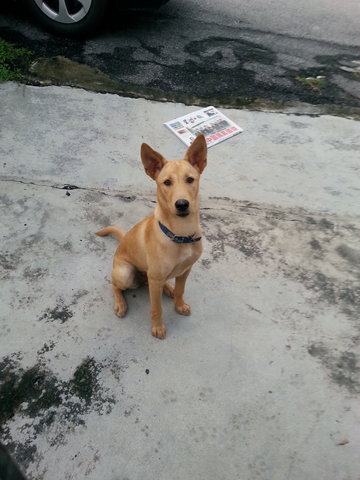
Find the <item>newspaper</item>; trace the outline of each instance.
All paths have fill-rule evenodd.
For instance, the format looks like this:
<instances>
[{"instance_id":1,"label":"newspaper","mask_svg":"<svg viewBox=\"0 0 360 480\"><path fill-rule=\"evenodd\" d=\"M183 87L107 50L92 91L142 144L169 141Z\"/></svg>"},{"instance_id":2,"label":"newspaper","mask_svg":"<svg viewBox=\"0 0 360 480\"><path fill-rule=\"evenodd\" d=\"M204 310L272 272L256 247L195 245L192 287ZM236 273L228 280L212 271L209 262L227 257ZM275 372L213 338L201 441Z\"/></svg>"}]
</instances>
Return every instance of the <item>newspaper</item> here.
<instances>
[{"instance_id":1,"label":"newspaper","mask_svg":"<svg viewBox=\"0 0 360 480\"><path fill-rule=\"evenodd\" d=\"M218 111L215 107L209 106L209 107L198 110L186 115L164 123L170 130L188 146L194 141L197 135L202 134L205 136L208 148L244 131L240 127L224 115Z\"/></svg>"}]
</instances>

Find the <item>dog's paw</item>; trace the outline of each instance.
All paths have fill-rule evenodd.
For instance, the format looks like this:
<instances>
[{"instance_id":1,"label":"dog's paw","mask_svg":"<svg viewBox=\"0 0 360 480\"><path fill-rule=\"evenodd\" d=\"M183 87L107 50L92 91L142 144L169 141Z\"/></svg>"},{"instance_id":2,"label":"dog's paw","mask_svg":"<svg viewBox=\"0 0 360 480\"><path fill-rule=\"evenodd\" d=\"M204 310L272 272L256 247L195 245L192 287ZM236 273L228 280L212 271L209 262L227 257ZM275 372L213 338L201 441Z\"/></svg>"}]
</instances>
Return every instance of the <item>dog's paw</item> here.
<instances>
[{"instance_id":1,"label":"dog's paw","mask_svg":"<svg viewBox=\"0 0 360 480\"><path fill-rule=\"evenodd\" d=\"M159 325L161 326L152 326L152 335L157 338L160 339L164 339L166 335L166 329L164 325Z\"/></svg>"},{"instance_id":2,"label":"dog's paw","mask_svg":"<svg viewBox=\"0 0 360 480\"><path fill-rule=\"evenodd\" d=\"M191 314L191 309L189 305L184 302L180 305L176 305L175 308L176 312L182 315L183 315L187 316Z\"/></svg>"},{"instance_id":3,"label":"dog's paw","mask_svg":"<svg viewBox=\"0 0 360 480\"><path fill-rule=\"evenodd\" d=\"M171 284L167 283L164 286L163 290L164 294L172 298L174 298L174 288Z\"/></svg>"},{"instance_id":4,"label":"dog's paw","mask_svg":"<svg viewBox=\"0 0 360 480\"><path fill-rule=\"evenodd\" d=\"M114 310L115 314L119 317L124 317L126 313L127 309L127 307L126 303L124 303L116 302L114 305Z\"/></svg>"}]
</instances>

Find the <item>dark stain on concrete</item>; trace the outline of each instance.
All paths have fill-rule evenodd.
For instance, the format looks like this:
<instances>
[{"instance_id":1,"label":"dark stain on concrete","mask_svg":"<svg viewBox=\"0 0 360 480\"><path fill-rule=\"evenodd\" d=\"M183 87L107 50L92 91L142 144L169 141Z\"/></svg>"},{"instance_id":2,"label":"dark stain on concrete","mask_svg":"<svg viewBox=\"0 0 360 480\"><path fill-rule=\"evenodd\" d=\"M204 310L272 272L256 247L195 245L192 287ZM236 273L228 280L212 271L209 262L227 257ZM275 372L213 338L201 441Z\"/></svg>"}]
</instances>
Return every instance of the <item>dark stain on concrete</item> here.
<instances>
[{"instance_id":1,"label":"dark stain on concrete","mask_svg":"<svg viewBox=\"0 0 360 480\"><path fill-rule=\"evenodd\" d=\"M69 238L66 240L58 241L58 240L54 238L50 241L56 246L57 249L61 250L66 253L74 253L73 243L72 242Z\"/></svg>"},{"instance_id":2,"label":"dark stain on concrete","mask_svg":"<svg viewBox=\"0 0 360 480\"><path fill-rule=\"evenodd\" d=\"M21 244L24 248L25 249L30 249L42 242L44 238L43 235L39 229L38 233L28 235L21 240Z\"/></svg>"},{"instance_id":3,"label":"dark stain on concrete","mask_svg":"<svg viewBox=\"0 0 360 480\"><path fill-rule=\"evenodd\" d=\"M1 379L0 386L0 427L13 417L23 403L25 404L24 409L31 418L35 413L51 407L49 406L58 406L62 402L59 390L56 386L52 377L40 366L36 365L26 370L18 369L15 363L7 356L0 364L0 375Z\"/></svg>"},{"instance_id":4,"label":"dark stain on concrete","mask_svg":"<svg viewBox=\"0 0 360 480\"><path fill-rule=\"evenodd\" d=\"M344 151L348 151L352 152L353 151L358 152L360 149L359 143L355 143L358 139L354 139L354 143L341 141L342 140L335 139L337 140L333 139L328 141L329 144L335 149L342 152L342 155Z\"/></svg>"},{"instance_id":5,"label":"dark stain on concrete","mask_svg":"<svg viewBox=\"0 0 360 480\"><path fill-rule=\"evenodd\" d=\"M291 121L289 122L291 126L297 129L304 129L309 128L309 125L305 123L298 121Z\"/></svg>"},{"instance_id":6,"label":"dark stain on concrete","mask_svg":"<svg viewBox=\"0 0 360 480\"><path fill-rule=\"evenodd\" d=\"M201 264L204 268L209 269L211 266L211 261L208 259L201 259L200 264L201 262Z\"/></svg>"},{"instance_id":7,"label":"dark stain on concrete","mask_svg":"<svg viewBox=\"0 0 360 480\"><path fill-rule=\"evenodd\" d=\"M27 439L22 442L15 442L11 440L10 430L7 427L3 428L0 427L0 433L3 439L6 439L6 447L8 452L11 452L13 457L16 457L18 464L22 466L23 471L34 461L36 457L37 447L33 444L31 439Z\"/></svg>"},{"instance_id":8,"label":"dark stain on concrete","mask_svg":"<svg viewBox=\"0 0 360 480\"><path fill-rule=\"evenodd\" d=\"M59 297L57 300L55 307L46 309L46 310L39 318L40 321L52 322L54 321L59 322L63 324L73 317L74 313L71 307L73 307L78 303L79 299L87 295L90 291L84 289L73 292L71 301L67 303L63 298Z\"/></svg>"},{"instance_id":9,"label":"dark stain on concrete","mask_svg":"<svg viewBox=\"0 0 360 480\"><path fill-rule=\"evenodd\" d=\"M0 198L0 206L5 208L14 207L14 205L16 205L21 208L17 208L17 216L19 217L25 213L29 208L29 205L27 205L27 201L29 201L25 198L21 198L15 201L10 197L7 195L1 195Z\"/></svg>"},{"instance_id":10,"label":"dark stain on concrete","mask_svg":"<svg viewBox=\"0 0 360 480\"><path fill-rule=\"evenodd\" d=\"M84 245L86 249L87 249L92 252L106 252L107 248L106 243L99 237L95 235L95 231L91 232L89 232L87 237L85 239ZM104 221L99 223L97 229L100 229L110 225L111 225L115 224L112 222L107 218L106 217Z\"/></svg>"},{"instance_id":11,"label":"dark stain on concrete","mask_svg":"<svg viewBox=\"0 0 360 480\"><path fill-rule=\"evenodd\" d=\"M325 367L331 380L340 387L344 387L352 394L356 394L360 393L360 367L358 366L356 357L354 353L349 351L339 352L330 351L326 346L320 343L318 344L313 344L308 347L308 352L311 356L320 360L322 365Z\"/></svg>"},{"instance_id":12,"label":"dark stain on concrete","mask_svg":"<svg viewBox=\"0 0 360 480\"><path fill-rule=\"evenodd\" d=\"M319 225L324 229L329 229L333 230L335 226L332 222L324 218L320 220Z\"/></svg>"},{"instance_id":13,"label":"dark stain on concrete","mask_svg":"<svg viewBox=\"0 0 360 480\"><path fill-rule=\"evenodd\" d=\"M360 315L359 252L347 245L358 236L358 227L351 227L347 224L342 224L338 217L310 216L306 210L277 210L273 208L260 208L255 204L240 202L223 198L212 198L217 201L215 207L201 210L201 220L208 245L201 262L202 268L209 268L212 263L232 253L226 251L227 247L235 248L247 261L258 262L265 266L271 266L283 276L301 284L312 294L308 301L317 309L322 309L328 305L334 307L351 322L357 333L352 334L350 341L354 346L360 339L360 328L358 320ZM326 272L334 270L333 277Z\"/></svg>"},{"instance_id":14,"label":"dark stain on concrete","mask_svg":"<svg viewBox=\"0 0 360 480\"><path fill-rule=\"evenodd\" d=\"M104 199L105 195L103 192L92 190L88 191L83 192L83 202L89 205L93 203L100 204Z\"/></svg>"},{"instance_id":15,"label":"dark stain on concrete","mask_svg":"<svg viewBox=\"0 0 360 480\"><path fill-rule=\"evenodd\" d=\"M100 207L98 202L94 203L85 206L84 215L87 220L92 223L90 225L96 225L100 227L104 227L113 224L113 220L112 220L108 213L112 207L111 205L106 211L103 207ZM123 212L116 212L116 218L119 218L123 216ZM105 215L105 211L107 212Z\"/></svg>"},{"instance_id":16,"label":"dark stain on concrete","mask_svg":"<svg viewBox=\"0 0 360 480\"><path fill-rule=\"evenodd\" d=\"M110 413L115 400L113 395L108 395L99 382L98 376L103 367L92 358L86 358L76 367L73 375L69 381L63 381L47 368L39 363L27 368L22 368L15 355L3 358L0 364L0 435L9 450L25 468L34 461L36 452L34 441L38 436L56 422L59 433L53 443L60 441L62 436L61 432L78 425L84 424L83 415L91 411L95 411L99 414ZM26 433L27 440L23 443L14 442L8 424L18 414L29 421L22 426L22 431Z\"/></svg>"},{"instance_id":17,"label":"dark stain on concrete","mask_svg":"<svg viewBox=\"0 0 360 480\"><path fill-rule=\"evenodd\" d=\"M79 299L89 294L89 291L85 289L81 289L73 293L73 298L71 304L72 305L76 305Z\"/></svg>"},{"instance_id":18,"label":"dark stain on concrete","mask_svg":"<svg viewBox=\"0 0 360 480\"><path fill-rule=\"evenodd\" d=\"M235 249L242 253L247 258L259 259L262 257L261 242L261 238L259 233L250 229L245 229L240 227L234 223L228 218L223 218L221 223L214 223L218 222L218 218L208 213L203 213L201 217L203 226L206 233L206 238L211 246L211 256L214 261L218 260L225 255L225 248L230 247ZM209 223L209 228L206 227Z\"/></svg>"},{"instance_id":19,"label":"dark stain on concrete","mask_svg":"<svg viewBox=\"0 0 360 480\"><path fill-rule=\"evenodd\" d=\"M19 250L12 253L8 251L3 251L3 253L0 253L0 279L4 280L9 279L14 275L16 275L16 272L20 263L21 256L22 252L20 248Z\"/></svg>"},{"instance_id":20,"label":"dark stain on concrete","mask_svg":"<svg viewBox=\"0 0 360 480\"><path fill-rule=\"evenodd\" d=\"M260 245L261 247L261 242L260 235L256 232L239 228L227 239L230 246L237 249L246 257L261 258L262 255Z\"/></svg>"},{"instance_id":21,"label":"dark stain on concrete","mask_svg":"<svg viewBox=\"0 0 360 480\"><path fill-rule=\"evenodd\" d=\"M321 245L319 241L315 239L313 239L310 241L310 245L313 250L321 250Z\"/></svg>"},{"instance_id":22,"label":"dark stain on concrete","mask_svg":"<svg viewBox=\"0 0 360 480\"><path fill-rule=\"evenodd\" d=\"M303 270L298 274L297 279L301 281L306 288L315 293L320 301L324 301L332 305L338 305L342 307L343 311L348 313L352 311L354 315L356 312L360 314L360 286L355 285L349 281L341 281L330 277L318 271L315 272Z\"/></svg>"},{"instance_id":23,"label":"dark stain on concrete","mask_svg":"<svg viewBox=\"0 0 360 480\"><path fill-rule=\"evenodd\" d=\"M327 353L327 349L321 344L313 344L308 347L308 352L311 356L316 357L325 357L325 356Z\"/></svg>"},{"instance_id":24,"label":"dark stain on concrete","mask_svg":"<svg viewBox=\"0 0 360 480\"><path fill-rule=\"evenodd\" d=\"M80 398L81 398L88 404L90 403L95 391L99 390L99 385L97 381L97 377L99 372L99 367L93 358L88 358L83 361L83 363L76 368L73 378L71 381L71 387L74 393Z\"/></svg>"},{"instance_id":25,"label":"dark stain on concrete","mask_svg":"<svg viewBox=\"0 0 360 480\"><path fill-rule=\"evenodd\" d=\"M0 206L6 208L13 206L13 200L7 195L1 195L0 198Z\"/></svg>"},{"instance_id":26,"label":"dark stain on concrete","mask_svg":"<svg viewBox=\"0 0 360 480\"><path fill-rule=\"evenodd\" d=\"M61 246L62 249L67 252L71 253L73 250L73 246L71 241L70 240L66 240Z\"/></svg>"},{"instance_id":27,"label":"dark stain on concrete","mask_svg":"<svg viewBox=\"0 0 360 480\"><path fill-rule=\"evenodd\" d=\"M50 342L44 344L44 346L40 349L38 350L37 354L40 356L44 355L44 354L49 352L53 350L54 349L56 345L55 342L51 341L48 341Z\"/></svg>"},{"instance_id":28,"label":"dark stain on concrete","mask_svg":"<svg viewBox=\"0 0 360 480\"><path fill-rule=\"evenodd\" d=\"M69 319L73 317L73 313L70 309L69 306L64 305L63 303L59 302L55 307L51 309L47 309L44 314L40 317L40 320L44 320L47 322L55 321L59 321L62 324L69 320Z\"/></svg>"},{"instance_id":29,"label":"dark stain on concrete","mask_svg":"<svg viewBox=\"0 0 360 480\"><path fill-rule=\"evenodd\" d=\"M50 218L50 206L45 204L39 200L33 206L34 211L42 211L41 218L36 220L37 232L26 236L21 240L21 245L25 248L19 249L23 256L27 249L30 249L44 241L45 236L43 230L45 226Z\"/></svg>"},{"instance_id":30,"label":"dark stain on concrete","mask_svg":"<svg viewBox=\"0 0 360 480\"><path fill-rule=\"evenodd\" d=\"M24 269L23 278L31 281L35 281L39 280L43 278L48 274L48 270L44 268L37 267L33 268L28 266Z\"/></svg>"},{"instance_id":31,"label":"dark stain on concrete","mask_svg":"<svg viewBox=\"0 0 360 480\"><path fill-rule=\"evenodd\" d=\"M225 196L222 197L218 196L211 196L208 198L215 200L219 200L230 201L231 203L231 199L229 197ZM247 204L251 202L246 202Z\"/></svg>"},{"instance_id":32,"label":"dark stain on concrete","mask_svg":"<svg viewBox=\"0 0 360 480\"><path fill-rule=\"evenodd\" d=\"M349 263L350 265L355 266L360 266L360 250L356 250L344 244L342 244L336 248L337 253Z\"/></svg>"},{"instance_id":33,"label":"dark stain on concrete","mask_svg":"<svg viewBox=\"0 0 360 480\"><path fill-rule=\"evenodd\" d=\"M319 294L321 300L324 300L331 304L337 304L337 297L338 289L335 284L334 280L333 280L320 272L314 272L304 271L300 273L299 278L307 288Z\"/></svg>"},{"instance_id":34,"label":"dark stain on concrete","mask_svg":"<svg viewBox=\"0 0 360 480\"><path fill-rule=\"evenodd\" d=\"M357 364L357 360L353 352L343 352L338 358L331 374L331 378L340 386L344 386L350 390L348 391L359 393L360 389L359 375L360 369Z\"/></svg>"},{"instance_id":35,"label":"dark stain on concrete","mask_svg":"<svg viewBox=\"0 0 360 480\"><path fill-rule=\"evenodd\" d=\"M16 263L17 259L16 255L5 252L5 254L0 254L0 266L4 271L16 270Z\"/></svg>"}]
</instances>

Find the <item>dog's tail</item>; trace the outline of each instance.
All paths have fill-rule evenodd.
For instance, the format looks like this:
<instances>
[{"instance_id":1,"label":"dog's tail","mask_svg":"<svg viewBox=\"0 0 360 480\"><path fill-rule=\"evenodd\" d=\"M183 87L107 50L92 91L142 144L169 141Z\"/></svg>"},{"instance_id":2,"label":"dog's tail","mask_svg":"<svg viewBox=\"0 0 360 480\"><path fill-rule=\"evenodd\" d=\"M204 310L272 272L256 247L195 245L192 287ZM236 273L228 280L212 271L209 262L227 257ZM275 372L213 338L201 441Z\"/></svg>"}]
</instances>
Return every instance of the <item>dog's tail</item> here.
<instances>
[{"instance_id":1,"label":"dog's tail","mask_svg":"<svg viewBox=\"0 0 360 480\"><path fill-rule=\"evenodd\" d=\"M96 235L101 236L106 236L110 234L114 236L119 242L122 240L125 235L126 232L115 226L109 226L105 228L97 232L96 231Z\"/></svg>"}]
</instances>

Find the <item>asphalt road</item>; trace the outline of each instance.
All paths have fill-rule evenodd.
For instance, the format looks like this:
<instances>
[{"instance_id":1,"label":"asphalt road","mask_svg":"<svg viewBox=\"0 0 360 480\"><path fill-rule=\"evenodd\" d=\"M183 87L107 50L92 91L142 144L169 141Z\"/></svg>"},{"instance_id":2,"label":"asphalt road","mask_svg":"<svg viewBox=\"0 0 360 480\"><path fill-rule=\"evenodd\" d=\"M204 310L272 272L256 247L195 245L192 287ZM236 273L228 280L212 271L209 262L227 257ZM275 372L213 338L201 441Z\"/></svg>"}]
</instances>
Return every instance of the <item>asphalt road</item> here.
<instances>
[{"instance_id":1,"label":"asphalt road","mask_svg":"<svg viewBox=\"0 0 360 480\"><path fill-rule=\"evenodd\" d=\"M293 105L299 102L322 106L327 111L349 114L360 111L360 3L354 0L339 3L335 0L321 0L315 4L309 0L294 3L282 1L272 2L241 0L172 0L157 13L111 16L104 30L92 38L82 40L60 39L39 29L24 15L19 7L7 7L0 18L0 37L31 48L36 57L51 57L59 55L100 70L116 82L119 93L161 100L180 101L189 104L214 104L220 106L274 106ZM63 84L64 80L51 78L51 82Z\"/></svg>"},{"instance_id":2,"label":"asphalt road","mask_svg":"<svg viewBox=\"0 0 360 480\"><path fill-rule=\"evenodd\" d=\"M272 33L280 35L339 44L339 45L360 46L360 3L356 0L348 0L344 3L337 0L319 0L315 2L311 0L299 0L293 3L286 0L278 0L270 2L266 0L186 0L184 1L175 1L171 4L171 8L176 10L177 15L184 16L189 18L200 15L202 19L213 22L215 18L217 23L227 26L241 27L264 33Z\"/></svg>"}]
</instances>

